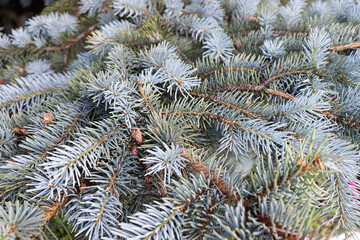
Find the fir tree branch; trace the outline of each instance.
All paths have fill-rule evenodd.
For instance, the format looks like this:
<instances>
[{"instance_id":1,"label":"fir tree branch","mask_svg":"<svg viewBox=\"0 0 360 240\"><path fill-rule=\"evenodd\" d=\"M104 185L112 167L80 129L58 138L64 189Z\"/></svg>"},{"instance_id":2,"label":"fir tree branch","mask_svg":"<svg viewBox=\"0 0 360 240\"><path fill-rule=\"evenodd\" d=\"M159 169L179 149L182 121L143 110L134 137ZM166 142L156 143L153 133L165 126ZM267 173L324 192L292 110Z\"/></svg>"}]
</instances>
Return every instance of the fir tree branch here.
<instances>
[{"instance_id":1,"label":"fir tree branch","mask_svg":"<svg viewBox=\"0 0 360 240\"><path fill-rule=\"evenodd\" d=\"M229 103L223 100L221 100L215 97L216 96L211 96L204 94L202 94L194 92L189 92L189 94L195 97L197 97L212 101L213 102L226 106L232 109L238 110L240 112L250 116L253 118L259 119L263 119L262 117L258 116L255 114L245 109L243 109L235 105Z\"/></svg>"},{"instance_id":2,"label":"fir tree branch","mask_svg":"<svg viewBox=\"0 0 360 240\"><path fill-rule=\"evenodd\" d=\"M209 216L214 213L213 212L211 209L216 203L215 198L211 201L211 203L208 202L206 208L206 216L203 218L205 219L202 223L201 221L201 225L198 230L199 235L201 234L204 229L205 229L207 223L208 225L210 218ZM200 235L197 239L197 240L201 240ZM207 196L209 200L209 189L208 191L208 196Z\"/></svg>"},{"instance_id":3,"label":"fir tree branch","mask_svg":"<svg viewBox=\"0 0 360 240\"><path fill-rule=\"evenodd\" d=\"M241 71L258 72L254 69L242 67L221 67L216 69L215 69L207 73L206 73L199 77L200 78L204 78L208 76L216 73L222 71Z\"/></svg>"},{"instance_id":4,"label":"fir tree branch","mask_svg":"<svg viewBox=\"0 0 360 240\"><path fill-rule=\"evenodd\" d=\"M63 141L70 133L76 125L80 118L83 112L83 110L81 110L81 111L74 120L72 124L70 126L58 140L46 151L38 158L45 158L49 153L50 152L55 149L55 147Z\"/></svg>"},{"instance_id":5,"label":"fir tree branch","mask_svg":"<svg viewBox=\"0 0 360 240\"><path fill-rule=\"evenodd\" d=\"M110 183L107 185L106 189L110 189L109 190L115 197L114 190L115 181L118 175L120 167L123 164L122 161L119 161L119 162L115 169L114 170L114 174L111 179ZM124 159L123 157L122 160Z\"/></svg>"},{"instance_id":6,"label":"fir tree branch","mask_svg":"<svg viewBox=\"0 0 360 240\"><path fill-rule=\"evenodd\" d=\"M162 114L173 115L182 114L193 115L209 117L210 118L229 125L231 128L235 127L241 129L243 129L256 135L260 135L264 137L266 137L270 139L272 139L275 137L262 133L256 132L255 130L245 127L241 124L235 121L236 120L231 120L227 119L215 114L212 114L208 112L188 111L179 111L177 112L162 112Z\"/></svg>"},{"instance_id":7,"label":"fir tree branch","mask_svg":"<svg viewBox=\"0 0 360 240\"><path fill-rule=\"evenodd\" d=\"M276 233L272 232L274 238L275 236L276 238L276 234L281 237L283 237L284 240L295 240L299 239L298 236L299 235L298 233L294 233L286 234L286 228L282 227L281 225L276 223L275 225ZM259 220L265 224L269 229L273 229L273 225L271 221L269 216L263 215L259 213L257 216Z\"/></svg>"},{"instance_id":8,"label":"fir tree branch","mask_svg":"<svg viewBox=\"0 0 360 240\"><path fill-rule=\"evenodd\" d=\"M93 31L97 26L97 24L94 24L81 33L75 38L69 38L67 43L61 44L63 45L54 46L39 48L35 48L31 47L28 51L30 52L33 51L37 51L41 50L46 51L58 51L63 50L66 54L67 50L71 48L72 46L76 44ZM21 53L25 50L21 48L18 49L11 49L9 50L5 49L1 49L0 52L0 57L5 55ZM64 58L67 62L67 56L64 56Z\"/></svg>"},{"instance_id":9,"label":"fir tree branch","mask_svg":"<svg viewBox=\"0 0 360 240\"><path fill-rule=\"evenodd\" d=\"M23 95L20 95L20 96L6 102L2 103L0 107L6 107L11 105L17 102L28 99L42 95L52 93L62 88L63 87L59 87L55 88L50 88L38 91L37 91Z\"/></svg>"},{"instance_id":10,"label":"fir tree branch","mask_svg":"<svg viewBox=\"0 0 360 240\"><path fill-rule=\"evenodd\" d=\"M210 96L205 94L202 94L194 92L189 92L190 95L197 97L199 97L210 100L213 102L226 106L232 109L234 109L240 111L240 112L250 116L255 119L260 119L264 120L264 118L253 113L245 109L240 108L223 100L218 99L214 96ZM295 98L289 94L279 91L271 89L269 89L267 90L272 90L278 92L277 95L283 97L284 95L286 99L291 100ZM281 127L281 128L277 129L280 131L287 131L286 129ZM297 136L296 135L296 133L290 133L289 135L293 137Z\"/></svg>"},{"instance_id":11,"label":"fir tree branch","mask_svg":"<svg viewBox=\"0 0 360 240\"><path fill-rule=\"evenodd\" d=\"M60 201L56 201L50 208L45 211L45 221L49 221L57 212L60 209L70 200L70 197L66 196L68 197L62 197L64 198ZM91 150L101 145L105 140L109 139L112 135L113 134L119 131L122 128L116 127L114 130L110 131L107 135L103 136L98 140L93 143L90 148L87 148L86 151L81 153L81 156L80 156L73 160L71 161L76 161L80 159L81 159L81 157Z\"/></svg>"},{"instance_id":12,"label":"fir tree branch","mask_svg":"<svg viewBox=\"0 0 360 240\"><path fill-rule=\"evenodd\" d=\"M310 170L320 170L324 169L323 161L320 159L319 155L316 155L314 161L313 161L309 163L305 160L301 158L296 158L297 164L297 171L295 171L290 175L282 182L282 180L279 180L276 184L269 187L269 194L271 194L272 193L274 189L278 189L281 188L281 183L283 185L287 183L291 180L296 176L303 174L309 171ZM263 198L268 195L265 191L264 189L262 192L256 194L258 198Z\"/></svg>"},{"instance_id":13,"label":"fir tree branch","mask_svg":"<svg viewBox=\"0 0 360 240\"><path fill-rule=\"evenodd\" d=\"M264 92L272 95L277 96L290 100L294 99L295 98L291 95L287 93L283 92L279 90L269 88L265 88L265 86L259 85L238 85L234 86L230 86L218 88L208 91L211 92L219 92L238 91L264 91Z\"/></svg>"},{"instance_id":14,"label":"fir tree branch","mask_svg":"<svg viewBox=\"0 0 360 240\"><path fill-rule=\"evenodd\" d=\"M9 187L5 187L4 189L0 191L0 195L2 195L7 192L10 191L20 188L24 187L28 184L32 182L29 181L20 181L22 182L18 182L14 185ZM11 161L11 160L12 159L8 160Z\"/></svg>"},{"instance_id":15,"label":"fir tree branch","mask_svg":"<svg viewBox=\"0 0 360 240\"><path fill-rule=\"evenodd\" d=\"M328 75L321 73L309 70L295 70L297 71L293 71L281 73L272 77L271 77L266 80L260 85L261 89L266 88L264 87L273 81L282 77L290 75L307 74L312 74L321 77L328 76Z\"/></svg>"},{"instance_id":16,"label":"fir tree branch","mask_svg":"<svg viewBox=\"0 0 360 240\"><path fill-rule=\"evenodd\" d=\"M237 91L260 91L262 89L261 86L255 85L233 85L231 86L221 87L210 90L209 92L220 92Z\"/></svg>"},{"instance_id":17,"label":"fir tree branch","mask_svg":"<svg viewBox=\"0 0 360 240\"><path fill-rule=\"evenodd\" d=\"M181 207L178 209L182 212L184 212L185 211L187 206L189 206L192 201L196 199L206 191L206 188L201 188L200 191L196 192L196 194L191 196L190 199L185 200L187 201L184 201L180 204L175 207Z\"/></svg>"},{"instance_id":18,"label":"fir tree branch","mask_svg":"<svg viewBox=\"0 0 360 240\"><path fill-rule=\"evenodd\" d=\"M20 48L18 49L9 49L11 50L5 49L0 49L0 57L6 56L9 55L14 55L20 53L24 51L25 50Z\"/></svg>"}]
</instances>

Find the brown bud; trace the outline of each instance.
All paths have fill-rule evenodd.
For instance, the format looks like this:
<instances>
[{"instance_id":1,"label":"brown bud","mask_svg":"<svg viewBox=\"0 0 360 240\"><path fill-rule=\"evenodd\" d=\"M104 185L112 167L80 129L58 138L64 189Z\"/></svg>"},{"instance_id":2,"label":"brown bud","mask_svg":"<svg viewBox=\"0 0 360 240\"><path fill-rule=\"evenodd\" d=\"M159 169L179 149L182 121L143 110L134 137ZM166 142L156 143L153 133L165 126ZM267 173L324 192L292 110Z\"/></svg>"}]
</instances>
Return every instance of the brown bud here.
<instances>
[{"instance_id":1,"label":"brown bud","mask_svg":"<svg viewBox=\"0 0 360 240\"><path fill-rule=\"evenodd\" d=\"M14 224L10 226L10 229L8 233L10 234L14 232L14 230L17 226L17 224Z\"/></svg>"},{"instance_id":2,"label":"brown bud","mask_svg":"<svg viewBox=\"0 0 360 240\"><path fill-rule=\"evenodd\" d=\"M24 73L24 71L25 71L23 67L18 67L18 69L20 73Z\"/></svg>"},{"instance_id":3,"label":"brown bud","mask_svg":"<svg viewBox=\"0 0 360 240\"><path fill-rule=\"evenodd\" d=\"M136 145L133 145L131 149L132 154L134 155L132 156L137 156L138 154L138 149Z\"/></svg>"},{"instance_id":4,"label":"brown bud","mask_svg":"<svg viewBox=\"0 0 360 240\"><path fill-rule=\"evenodd\" d=\"M4 79L0 79L0 85L5 83L6 80Z\"/></svg>"},{"instance_id":5,"label":"brown bud","mask_svg":"<svg viewBox=\"0 0 360 240\"><path fill-rule=\"evenodd\" d=\"M134 129L131 133L131 138L135 140L136 140L137 143L141 143L143 142L142 133L140 130L141 129L136 129L135 131Z\"/></svg>"},{"instance_id":6,"label":"brown bud","mask_svg":"<svg viewBox=\"0 0 360 240\"><path fill-rule=\"evenodd\" d=\"M144 177L147 184L148 184L152 183L153 179L151 176L146 176Z\"/></svg>"},{"instance_id":7,"label":"brown bud","mask_svg":"<svg viewBox=\"0 0 360 240\"><path fill-rule=\"evenodd\" d=\"M316 155L314 162L314 163L318 168L322 170L323 168L324 170L324 166L323 163L320 158L319 155Z\"/></svg>"},{"instance_id":8,"label":"brown bud","mask_svg":"<svg viewBox=\"0 0 360 240\"><path fill-rule=\"evenodd\" d=\"M81 183L80 186L80 192L83 194L85 194L86 190L86 186L87 187L85 183Z\"/></svg>"},{"instance_id":9,"label":"brown bud","mask_svg":"<svg viewBox=\"0 0 360 240\"><path fill-rule=\"evenodd\" d=\"M28 133L26 128L23 128L19 131L24 135L29 135L29 133Z\"/></svg>"},{"instance_id":10,"label":"brown bud","mask_svg":"<svg viewBox=\"0 0 360 240\"><path fill-rule=\"evenodd\" d=\"M300 172L303 173L306 169L306 165L307 165L306 161L305 161L301 158L297 158L297 167L300 168Z\"/></svg>"},{"instance_id":11,"label":"brown bud","mask_svg":"<svg viewBox=\"0 0 360 240\"><path fill-rule=\"evenodd\" d=\"M42 123L45 124L46 124L52 121L53 119L54 121L54 116L53 118L52 114L48 113L44 115Z\"/></svg>"}]
</instances>

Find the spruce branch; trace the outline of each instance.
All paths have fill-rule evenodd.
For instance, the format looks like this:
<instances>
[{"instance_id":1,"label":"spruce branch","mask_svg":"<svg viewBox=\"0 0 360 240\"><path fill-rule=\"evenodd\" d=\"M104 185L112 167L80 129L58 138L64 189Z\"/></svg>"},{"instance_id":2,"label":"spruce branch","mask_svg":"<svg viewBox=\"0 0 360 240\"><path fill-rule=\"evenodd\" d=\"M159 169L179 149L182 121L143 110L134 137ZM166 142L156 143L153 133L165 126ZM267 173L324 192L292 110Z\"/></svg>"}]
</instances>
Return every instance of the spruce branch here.
<instances>
[{"instance_id":1,"label":"spruce branch","mask_svg":"<svg viewBox=\"0 0 360 240\"><path fill-rule=\"evenodd\" d=\"M46 151L38 158L45 158L49 153L50 152L54 150L66 137L70 135L71 132L74 128L78 122L83 113L82 109L79 114L76 117L72 123L59 139Z\"/></svg>"},{"instance_id":2,"label":"spruce branch","mask_svg":"<svg viewBox=\"0 0 360 240\"><path fill-rule=\"evenodd\" d=\"M231 86L216 88L209 91L212 92L218 92L237 91L252 91L256 92L263 91L266 93L276 96L278 96L285 99L290 100L294 99L294 97L292 95L279 90L268 88L266 88L261 85L239 85L235 86Z\"/></svg>"},{"instance_id":3,"label":"spruce branch","mask_svg":"<svg viewBox=\"0 0 360 240\"><path fill-rule=\"evenodd\" d=\"M210 75L214 74L218 72L225 71L242 71L257 72L255 71L257 70L248 68L242 67L222 67L215 69L211 71L200 76L200 78L204 78Z\"/></svg>"},{"instance_id":4,"label":"spruce branch","mask_svg":"<svg viewBox=\"0 0 360 240\"><path fill-rule=\"evenodd\" d=\"M277 236L283 237L284 240L295 240L299 239L299 234L297 233L291 232L290 234L286 228L277 223L276 222L275 227L276 232L272 232L272 234L274 238ZM259 221L263 222L266 226L270 228L270 229L273 228L273 224L269 216L258 214L257 216Z\"/></svg>"},{"instance_id":5,"label":"spruce branch","mask_svg":"<svg viewBox=\"0 0 360 240\"><path fill-rule=\"evenodd\" d=\"M20 96L8 101L2 103L1 106L2 107L8 107L19 102L29 99L38 97L46 94L55 92L56 91L60 89L58 88L49 88L51 89L47 89L36 91L31 93L20 95Z\"/></svg>"},{"instance_id":6,"label":"spruce branch","mask_svg":"<svg viewBox=\"0 0 360 240\"><path fill-rule=\"evenodd\" d=\"M205 99L211 100L212 102L220 104L228 107L239 111L240 112L250 116L253 118L258 119L264 119L260 116L257 116L257 115L245 109L243 109L239 107L229 103L223 100L219 99L214 96L206 95L207 94L202 94L194 92L189 92L191 96L199 97Z\"/></svg>"},{"instance_id":7,"label":"spruce branch","mask_svg":"<svg viewBox=\"0 0 360 240\"><path fill-rule=\"evenodd\" d=\"M304 74L313 74L317 76L322 77L326 76L326 74L321 73L309 70L295 70L297 71L293 71L281 73L272 77L267 79L260 84L261 88L265 88L265 86L266 86L275 80L276 80L285 76L293 75Z\"/></svg>"}]
</instances>

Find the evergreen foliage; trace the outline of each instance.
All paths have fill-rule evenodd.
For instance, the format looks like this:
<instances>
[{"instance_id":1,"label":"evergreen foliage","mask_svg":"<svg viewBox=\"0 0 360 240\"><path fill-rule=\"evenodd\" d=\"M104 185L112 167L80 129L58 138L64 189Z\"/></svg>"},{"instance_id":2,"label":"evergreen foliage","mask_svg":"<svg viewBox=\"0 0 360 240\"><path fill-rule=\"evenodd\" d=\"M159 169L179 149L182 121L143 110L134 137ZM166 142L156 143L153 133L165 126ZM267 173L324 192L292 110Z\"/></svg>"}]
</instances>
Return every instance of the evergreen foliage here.
<instances>
[{"instance_id":1,"label":"evergreen foliage","mask_svg":"<svg viewBox=\"0 0 360 240\"><path fill-rule=\"evenodd\" d=\"M350 234L360 230L359 175L360 165L360 49L359 29L360 5L356 0L307 1L303 0L280 1L276 0L59 0L50 4L40 15L28 20L25 27L13 30L10 35L0 34L0 239L262 239L320 239L346 231Z\"/></svg>"}]
</instances>

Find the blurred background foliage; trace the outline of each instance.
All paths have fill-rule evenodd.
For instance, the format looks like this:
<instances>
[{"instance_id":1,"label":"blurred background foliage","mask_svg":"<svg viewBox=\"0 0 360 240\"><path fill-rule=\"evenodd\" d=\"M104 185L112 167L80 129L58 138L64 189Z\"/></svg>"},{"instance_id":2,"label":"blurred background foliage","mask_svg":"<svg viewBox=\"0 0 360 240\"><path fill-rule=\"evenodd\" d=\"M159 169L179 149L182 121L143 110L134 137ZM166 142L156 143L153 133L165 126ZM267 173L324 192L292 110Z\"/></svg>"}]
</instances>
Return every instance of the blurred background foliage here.
<instances>
[{"instance_id":1,"label":"blurred background foliage","mask_svg":"<svg viewBox=\"0 0 360 240\"><path fill-rule=\"evenodd\" d=\"M51 3L51 0L0 0L0 26L3 28L1 32L10 33L11 29L19 27L24 25L25 21L29 18L39 14L45 6Z\"/></svg>"}]
</instances>

